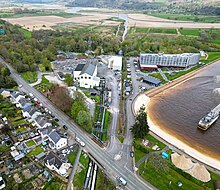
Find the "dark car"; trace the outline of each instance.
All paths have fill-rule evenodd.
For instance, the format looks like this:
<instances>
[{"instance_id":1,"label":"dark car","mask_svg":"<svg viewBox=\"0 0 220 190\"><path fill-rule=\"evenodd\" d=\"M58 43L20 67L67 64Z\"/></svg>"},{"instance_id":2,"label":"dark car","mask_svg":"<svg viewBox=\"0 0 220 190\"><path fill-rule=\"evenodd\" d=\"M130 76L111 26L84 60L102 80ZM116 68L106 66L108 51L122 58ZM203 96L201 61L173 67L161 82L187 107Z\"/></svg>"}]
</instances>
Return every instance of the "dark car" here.
<instances>
[{"instance_id":1,"label":"dark car","mask_svg":"<svg viewBox=\"0 0 220 190\"><path fill-rule=\"evenodd\" d=\"M134 156L134 152L132 151L130 151L130 155L133 159Z\"/></svg>"},{"instance_id":2,"label":"dark car","mask_svg":"<svg viewBox=\"0 0 220 190\"><path fill-rule=\"evenodd\" d=\"M66 130L68 130L68 127L65 125L63 125L63 128Z\"/></svg>"},{"instance_id":3,"label":"dark car","mask_svg":"<svg viewBox=\"0 0 220 190\"><path fill-rule=\"evenodd\" d=\"M54 121L59 122L59 119L57 118L54 119L56 120Z\"/></svg>"},{"instance_id":4,"label":"dark car","mask_svg":"<svg viewBox=\"0 0 220 190\"><path fill-rule=\"evenodd\" d=\"M55 115L51 114L51 117L54 118L55 118Z\"/></svg>"}]
</instances>

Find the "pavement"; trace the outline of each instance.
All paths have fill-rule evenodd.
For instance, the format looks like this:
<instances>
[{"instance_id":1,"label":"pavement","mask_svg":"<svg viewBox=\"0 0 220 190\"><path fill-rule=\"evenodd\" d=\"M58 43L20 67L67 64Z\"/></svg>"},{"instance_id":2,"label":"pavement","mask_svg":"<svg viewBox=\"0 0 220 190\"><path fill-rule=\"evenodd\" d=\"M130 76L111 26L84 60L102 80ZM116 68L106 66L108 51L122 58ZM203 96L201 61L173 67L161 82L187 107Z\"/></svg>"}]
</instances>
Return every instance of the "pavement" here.
<instances>
[{"instance_id":1,"label":"pavement","mask_svg":"<svg viewBox=\"0 0 220 190\"><path fill-rule=\"evenodd\" d=\"M88 152L95 158L97 162L103 166L103 170L112 180L116 182L116 178L117 176L121 176L128 182L126 188L126 189L135 190L139 190L156 189L154 186L147 182L143 182L137 179L134 173L129 170L123 165L114 160L108 152L104 149L100 147L90 138L89 134L88 134L77 126L72 119L63 112L60 110L49 100L42 94L34 88L29 85L12 67L1 58L0 59L1 63L9 68L11 72L11 76L19 85L23 85L21 89L19 90L22 90L28 93L32 93L43 105L53 112L54 115L60 120L59 124L62 125L66 124L65 125L69 126L68 132L72 134L70 135L77 135L81 140L85 142L86 146L84 147L84 151Z\"/></svg>"}]
</instances>

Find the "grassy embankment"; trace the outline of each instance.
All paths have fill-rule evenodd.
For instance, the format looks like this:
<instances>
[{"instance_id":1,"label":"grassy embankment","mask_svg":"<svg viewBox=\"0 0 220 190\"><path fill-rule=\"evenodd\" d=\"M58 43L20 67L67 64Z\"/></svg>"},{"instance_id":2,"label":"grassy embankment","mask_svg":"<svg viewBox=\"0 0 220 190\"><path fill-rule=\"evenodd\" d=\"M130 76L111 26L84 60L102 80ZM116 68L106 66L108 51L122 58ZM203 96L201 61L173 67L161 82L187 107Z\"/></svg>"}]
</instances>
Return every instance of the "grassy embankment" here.
<instances>
[{"instance_id":1,"label":"grassy embankment","mask_svg":"<svg viewBox=\"0 0 220 190\"><path fill-rule=\"evenodd\" d=\"M27 82L32 83L36 82L38 78L37 77L37 72L26 71L28 72L21 73L22 78L24 78Z\"/></svg>"},{"instance_id":2,"label":"grassy embankment","mask_svg":"<svg viewBox=\"0 0 220 190\"><path fill-rule=\"evenodd\" d=\"M22 28L18 28L18 29L22 34L23 32L23 35L27 38L31 38L32 36L32 32L31 32L27 30Z\"/></svg>"}]
</instances>

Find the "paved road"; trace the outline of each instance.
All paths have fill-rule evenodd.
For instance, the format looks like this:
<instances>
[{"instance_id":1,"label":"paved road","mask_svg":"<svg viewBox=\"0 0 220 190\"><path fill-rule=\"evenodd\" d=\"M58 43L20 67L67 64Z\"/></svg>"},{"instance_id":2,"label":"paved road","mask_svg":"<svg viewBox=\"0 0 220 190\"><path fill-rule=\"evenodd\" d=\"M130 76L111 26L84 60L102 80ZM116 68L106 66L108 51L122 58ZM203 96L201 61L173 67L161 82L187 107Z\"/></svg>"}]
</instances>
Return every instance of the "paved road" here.
<instances>
[{"instance_id":1,"label":"paved road","mask_svg":"<svg viewBox=\"0 0 220 190\"><path fill-rule=\"evenodd\" d=\"M151 184L146 182L145 184L137 179L134 174L128 170L124 166L119 163L116 162L105 150L101 148L95 143L92 140L87 133L81 130L73 121L73 120L61 111L50 101L38 91L29 85L25 80L21 78L13 68L2 59L0 57L0 62L4 65L8 66L11 72L11 75L14 79L19 85L21 84L23 85L22 90L32 94L39 100L40 100L43 105L53 112L54 115L60 120L59 124L62 125L66 124L69 128L69 132L73 135L77 135L83 141L86 143L86 147L83 149L88 152L104 167L104 171L110 178L116 182L116 176L121 176L126 179L128 183L126 187L127 189L134 190L139 190L156 189Z\"/></svg>"}]
</instances>

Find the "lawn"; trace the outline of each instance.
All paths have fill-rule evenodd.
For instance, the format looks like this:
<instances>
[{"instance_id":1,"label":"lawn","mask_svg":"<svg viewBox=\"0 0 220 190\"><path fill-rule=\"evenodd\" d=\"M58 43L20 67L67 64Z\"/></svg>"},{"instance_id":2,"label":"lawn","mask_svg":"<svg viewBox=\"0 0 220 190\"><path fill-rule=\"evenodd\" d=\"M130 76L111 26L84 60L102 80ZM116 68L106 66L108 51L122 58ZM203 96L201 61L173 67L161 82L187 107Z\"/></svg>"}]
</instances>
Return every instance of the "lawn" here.
<instances>
[{"instance_id":1,"label":"lawn","mask_svg":"<svg viewBox=\"0 0 220 190\"><path fill-rule=\"evenodd\" d=\"M168 160L165 160L165 164L161 165L153 164L158 162L156 162L151 161L151 162L148 161L145 166L145 163L142 163L139 168L139 173L142 177L148 181L160 190L168 190L173 189L171 190L180 189L188 189L192 190L205 189L211 189L212 185L207 183L203 183L195 179L183 172L178 172L174 169L170 165ZM178 182L180 182L183 184L182 187L178 187ZM164 168L168 168L169 169L164 169ZM184 173L184 177L182 174Z\"/></svg>"},{"instance_id":2,"label":"lawn","mask_svg":"<svg viewBox=\"0 0 220 190\"><path fill-rule=\"evenodd\" d=\"M36 82L38 78L37 77L37 72L26 71L28 72L21 73L22 78L23 78L30 83L32 83Z\"/></svg>"},{"instance_id":3,"label":"lawn","mask_svg":"<svg viewBox=\"0 0 220 190\"><path fill-rule=\"evenodd\" d=\"M45 78L45 75L44 77L43 75L42 80L40 84L35 86L35 88L36 88L42 92L44 92L48 89L51 89L54 85L52 83L51 84L49 80Z\"/></svg>"},{"instance_id":4,"label":"lawn","mask_svg":"<svg viewBox=\"0 0 220 190\"><path fill-rule=\"evenodd\" d=\"M73 152L68 156L68 160L70 164L71 163L73 166L78 152L77 150Z\"/></svg>"},{"instance_id":5,"label":"lawn","mask_svg":"<svg viewBox=\"0 0 220 190\"><path fill-rule=\"evenodd\" d=\"M66 189L64 185L63 184L63 183L59 178L55 177L53 177L50 181L45 183L43 190L62 190Z\"/></svg>"},{"instance_id":6,"label":"lawn","mask_svg":"<svg viewBox=\"0 0 220 190\"><path fill-rule=\"evenodd\" d=\"M133 144L135 149L135 154L134 152L135 158L135 162L139 161L142 157L146 155L147 153L155 151L151 148L155 145L157 145L161 149L165 148L166 145L155 138L149 134L147 134L144 139L149 141L149 142L153 144L149 147L142 145L142 139L135 139Z\"/></svg>"},{"instance_id":7,"label":"lawn","mask_svg":"<svg viewBox=\"0 0 220 190\"><path fill-rule=\"evenodd\" d=\"M41 145L38 145L38 146L31 150L27 155L28 156L35 156L45 151L41 148Z\"/></svg>"},{"instance_id":8,"label":"lawn","mask_svg":"<svg viewBox=\"0 0 220 190\"><path fill-rule=\"evenodd\" d=\"M15 130L18 132L22 132L22 133L26 131L26 128L24 127L19 127Z\"/></svg>"},{"instance_id":9,"label":"lawn","mask_svg":"<svg viewBox=\"0 0 220 190\"><path fill-rule=\"evenodd\" d=\"M27 38L31 38L32 36L32 32L31 32L27 30L22 28L18 28L18 29L22 34L23 32L23 35Z\"/></svg>"},{"instance_id":10,"label":"lawn","mask_svg":"<svg viewBox=\"0 0 220 190\"><path fill-rule=\"evenodd\" d=\"M179 29L180 33L183 35L199 36L200 30L201 29Z\"/></svg>"},{"instance_id":11,"label":"lawn","mask_svg":"<svg viewBox=\"0 0 220 190\"><path fill-rule=\"evenodd\" d=\"M209 55L207 60L201 60L202 62L207 63L208 63L220 58L220 52L208 52L208 56Z\"/></svg>"},{"instance_id":12,"label":"lawn","mask_svg":"<svg viewBox=\"0 0 220 190\"><path fill-rule=\"evenodd\" d=\"M105 132L103 133L102 140L105 141L107 140L107 135L108 129L112 119L111 117L111 113L107 110L105 112L104 122L104 126L103 127Z\"/></svg>"},{"instance_id":13,"label":"lawn","mask_svg":"<svg viewBox=\"0 0 220 190\"><path fill-rule=\"evenodd\" d=\"M37 144L33 141L35 140L30 140L25 143L28 147L30 147L35 145Z\"/></svg>"},{"instance_id":14,"label":"lawn","mask_svg":"<svg viewBox=\"0 0 220 190\"><path fill-rule=\"evenodd\" d=\"M177 33L176 29L166 28L151 28L149 32L150 33L158 33L173 34L177 34Z\"/></svg>"},{"instance_id":15,"label":"lawn","mask_svg":"<svg viewBox=\"0 0 220 190\"><path fill-rule=\"evenodd\" d=\"M0 147L0 154L1 154L5 151L9 150L10 148L10 147L3 145L1 146Z\"/></svg>"},{"instance_id":16,"label":"lawn","mask_svg":"<svg viewBox=\"0 0 220 190\"><path fill-rule=\"evenodd\" d=\"M167 83L160 74L161 73L150 73L147 75L160 79L162 81L162 85L163 84Z\"/></svg>"},{"instance_id":17,"label":"lawn","mask_svg":"<svg viewBox=\"0 0 220 190\"><path fill-rule=\"evenodd\" d=\"M13 127L25 124L28 122L24 119L20 119L22 120L19 120L12 122L12 125Z\"/></svg>"}]
</instances>

